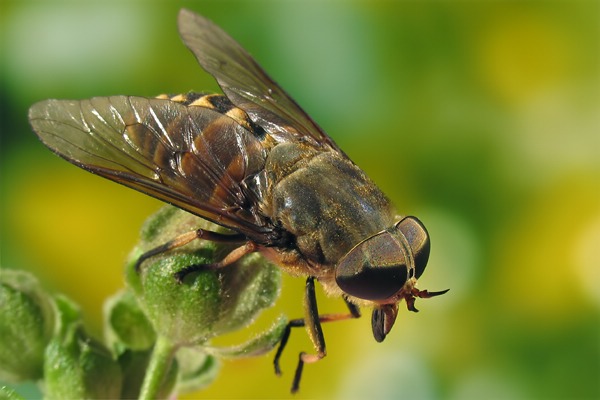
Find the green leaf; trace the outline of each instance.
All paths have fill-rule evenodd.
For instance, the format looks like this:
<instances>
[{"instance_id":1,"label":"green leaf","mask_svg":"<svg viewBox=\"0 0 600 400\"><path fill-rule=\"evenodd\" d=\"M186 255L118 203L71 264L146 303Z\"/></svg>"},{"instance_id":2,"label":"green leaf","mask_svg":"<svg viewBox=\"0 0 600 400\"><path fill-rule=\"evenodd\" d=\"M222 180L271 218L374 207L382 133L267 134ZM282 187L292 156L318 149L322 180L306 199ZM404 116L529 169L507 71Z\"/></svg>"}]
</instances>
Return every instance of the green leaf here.
<instances>
[{"instance_id":1,"label":"green leaf","mask_svg":"<svg viewBox=\"0 0 600 400\"><path fill-rule=\"evenodd\" d=\"M180 366L180 373L176 388L177 392L182 394L197 391L211 384L216 378L220 369L220 361L213 356L208 354L200 347L185 347L179 349L176 356Z\"/></svg>"},{"instance_id":2,"label":"green leaf","mask_svg":"<svg viewBox=\"0 0 600 400\"><path fill-rule=\"evenodd\" d=\"M268 330L260 333L250 340L243 344L229 347L205 347L204 350L208 353L220 358L234 358L258 356L266 353L272 350L280 341L289 320L282 314Z\"/></svg>"}]
</instances>

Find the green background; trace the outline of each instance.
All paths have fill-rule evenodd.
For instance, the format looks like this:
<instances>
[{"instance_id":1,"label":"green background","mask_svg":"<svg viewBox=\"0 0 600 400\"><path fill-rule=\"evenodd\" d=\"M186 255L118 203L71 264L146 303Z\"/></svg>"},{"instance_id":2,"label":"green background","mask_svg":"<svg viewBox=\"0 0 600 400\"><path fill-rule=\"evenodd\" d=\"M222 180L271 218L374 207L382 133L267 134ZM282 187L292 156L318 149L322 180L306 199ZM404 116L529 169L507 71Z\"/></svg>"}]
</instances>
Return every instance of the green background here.
<instances>
[{"instance_id":1,"label":"green background","mask_svg":"<svg viewBox=\"0 0 600 400\"><path fill-rule=\"evenodd\" d=\"M376 344L370 331L370 310L364 310L365 318L324 326L329 357L306 368L299 398L511 399L600 398L600 3L596 1L411 1L21 1L0 2L1 204L1 266L33 271L49 289L66 294L83 306L90 332L101 335L101 302L123 286L122 262L135 243L142 221L161 204L146 196L91 175L55 157L37 141L27 124L27 108L44 98L84 98L117 94L146 95L218 89L177 37L176 12L182 5L213 19L249 50L261 64L392 198L401 214L418 215L432 236L432 256L419 288L451 291L442 297L417 301L418 315L401 309L395 327L384 343ZM225 363L217 382L197 396L209 398L287 398L298 351L312 348L304 332L294 332L282 360L283 378L273 376L271 356ZM301 316L302 279L285 277L280 302L256 323L263 327L282 310L291 318ZM321 312L342 312L344 304L319 294Z\"/></svg>"}]
</instances>

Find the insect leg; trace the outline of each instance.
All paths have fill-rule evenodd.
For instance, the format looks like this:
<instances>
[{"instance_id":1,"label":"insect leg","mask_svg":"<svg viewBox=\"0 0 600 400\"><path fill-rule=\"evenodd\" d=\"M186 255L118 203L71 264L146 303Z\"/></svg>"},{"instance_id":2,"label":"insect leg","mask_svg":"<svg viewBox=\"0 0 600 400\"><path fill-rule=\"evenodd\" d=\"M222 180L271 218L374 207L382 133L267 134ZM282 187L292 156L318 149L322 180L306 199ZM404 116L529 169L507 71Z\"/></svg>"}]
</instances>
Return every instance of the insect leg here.
<instances>
[{"instance_id":1,"label":"insect leg","mask_svg":"<svg viewBox=\"0 0 600 400\"><path fill-rule=\"evenodd\" d=\"M175 275L176 280L180 283L182 283L186 276L193 272L209 269L218 269L229 265L237 261L246 255L256 251L258 249L258 245L253 242L249 241L233 250L218 262L207 264L192 264L178 271Z\"/></svg>"},{"instance_id":2,"label":"insect leg","mask_svg":"<svg viewBox=\"0 0 600 400\"><path fill-rule=\"evenodd\" d=\"M275 374L281 375L281 371L279 361L291 333L291 329L297 327L306 327L317 354L300 353L299 360L295 373L291 391L294 393L298 390L304 364L318 361L326 355L325 343L323 333L321 327L321 323L357 318L361 316L358 306L348 301L347 297L343 297L350 313L328 314L319 315L317 305L314 287L314 277L309 277L306 282L305 303L304 301L305 313L305 319L296 319L289 321L285 329L274 359Z\"/></svg>"},{"instance_id":3,"label":"insect leg","mask_svg":"<svg viewBox=\"0 0 600 400\"><path fill-rule=\"evenodd\" d=\"M244 235L239 234L231 235L227 235L201 229L200 229L182 234L173 239L142 254L136 262L135 269L138 273L140 272L142 263L149 258L185 245L196 239L202 239L210 241L226 243L234 243L246 240Z\"/></svg>"}]
</instances>

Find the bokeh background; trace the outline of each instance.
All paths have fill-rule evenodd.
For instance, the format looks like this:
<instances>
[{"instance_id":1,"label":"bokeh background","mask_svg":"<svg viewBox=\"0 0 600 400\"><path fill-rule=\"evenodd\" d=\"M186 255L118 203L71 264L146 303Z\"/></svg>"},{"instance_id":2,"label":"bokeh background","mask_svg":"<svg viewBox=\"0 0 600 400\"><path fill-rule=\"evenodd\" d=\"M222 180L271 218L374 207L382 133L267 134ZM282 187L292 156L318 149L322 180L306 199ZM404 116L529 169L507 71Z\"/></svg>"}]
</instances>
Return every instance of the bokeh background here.
<instances>
[{"instance_id":1,"label":"bokeh background","mask_svg":"<svg viewBox=\"0 0 600 400\"><path fill-rule=\"evenodd\" d=\"M100 336L102 301L123 286L122 263L136 241L142 221L161 204L146 196L81 171L51 154L37 140L27 124L27 109L33 102L47 98L81 98L117 94L145 95L218 89L181 43L176 30L176 11L184 5L209 17L240 41L262 65L388 194L403 214L418 215L432 235L432 258L419 286L432 290L452 289L444 297L418 301L419 315L402 311L390 336L380 345L371 338L369 309L363 319L324 326L329 357L306 368L299 398L514 399L591 399L600 397L600 4L596 1L232 1L4 1L0 3L1 219L1 266L33 271L50 290L66 294L82 305L90 333ZM284 376L278 379L272 372L271 356L224 363L220 376L210 388L187 398L287 398L298 351L311 349L305 333L295 332L282 361ZM280 302L256 323L265 326L281 311L292 317L302 316L302 279L285 278ZM344 311L343 302L320 295L322 312Z\"/></svg>"}]
</instances>

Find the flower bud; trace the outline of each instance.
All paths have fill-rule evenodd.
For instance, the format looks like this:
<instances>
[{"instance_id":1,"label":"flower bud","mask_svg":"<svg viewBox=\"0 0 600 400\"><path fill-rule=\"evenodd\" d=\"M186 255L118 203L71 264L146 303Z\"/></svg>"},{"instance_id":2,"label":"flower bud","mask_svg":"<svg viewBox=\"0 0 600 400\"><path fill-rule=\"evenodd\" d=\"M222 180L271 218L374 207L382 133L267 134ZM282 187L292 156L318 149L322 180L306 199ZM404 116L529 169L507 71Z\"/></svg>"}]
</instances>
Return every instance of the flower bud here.
<instances>
[{"instance_id":1,"label":"flower bud","mask_svg":"<svg viewBox=\"0 0 600 400\"><path fill-rule=\"evenodd\" d=\"M8 382L17 382L27 380L36 380L42 378L44 350L52 335L54 324L54 312L51 298L40 286L37 280L27 272L15 270L4 269L0 271L0 380Z\"/></svg>"},{"instance_id":2,"label":"flower bud","mask_svg":"<svg viewBox=\"0 0 600 400\"><path fill-rule=\"evenodd\" d=\"M257 254L247 255L234 264L218 269L208 269L193 273L180 284L174 277L177 272L191 265L202 265L217 262L237 246L196 239L184 246L151 257L142 264L140 272L135 271L135 263L139 257L144 252L163 244L183 233L200 228L219 233L228 233L224 228L175 208L167 206L148 219L142 231L141 239L128 264L126 274L128 283L157 334L167 338L178 346L203 344L210 338L249 325L263 309L272 305L279 293L281 275L279 269Z\"/></svg>"},{"instance_id":3,"label":"flower bud","mask_svg":"<svg viewBox=\"0 0 600 400\"><path fill-rule=\"evenodd\" d=\"M44 388L46 398L51 399L84 398L119 398L121 393L122 381L121 371L119 365L113 358L109 351L101 344L84 333L78 308L68 300L57 296L56 301L58 313L57 330L53 338L47 346L45 354L44 374L45 382Z\"/></svg>"},{"instance_id":4,"label":"flower bud","mask_svg":"<svg viewBox=\"0 0 600 400\"><path fill-rule=\"evenodd\" d=\"M136 351L150 350L156 340L156 335L152 326L144 314L131 291L123 290L107 299L104 305L104 327L105 339L110 348L119 353L123 349L127 349Z\"/></svg>"}]
</instances>

